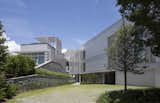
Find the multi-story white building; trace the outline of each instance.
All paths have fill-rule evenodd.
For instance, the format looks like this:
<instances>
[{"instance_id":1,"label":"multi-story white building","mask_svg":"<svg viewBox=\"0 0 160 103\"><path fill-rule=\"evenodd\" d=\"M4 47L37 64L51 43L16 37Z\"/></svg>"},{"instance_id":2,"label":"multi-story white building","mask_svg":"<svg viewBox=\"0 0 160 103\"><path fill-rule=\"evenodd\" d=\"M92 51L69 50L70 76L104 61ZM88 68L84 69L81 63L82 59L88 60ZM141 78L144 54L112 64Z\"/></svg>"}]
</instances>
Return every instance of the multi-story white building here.
<instances>
[{"instance_id":1,"label":"multi-story white building","mask_svg":"<svg viewBox=\"0 0 160 103\"><path fill-rule=\"evenodd\" d=\"M66 65L65 61L64 56L61 52L61 40L58 39L60 38L55 37L51 36L53 37L41 37L35 38L39 41L36 43L27 44L23 44L21 45L20 54L21 54L29 56L35 60L36 66L37 64L36 68L40 68L40 67L49 69L50 70L62 72L65 72L65 63Z\"/></svg>"},{"instance_id":2,"label":"multi-story white building","mask_svg":"<svg viewBox=\"0 0 160 103\"><path fill-rule=\"evenodd\" d=\"M89 40L81 46L81 49L77 50L76 53L71 52L70 59L67 60L71 63L70 64L71 69L70 72L71 74L75 74L81 78L80 75L85 74L93 74L93 73L97 75L97 79L99 79L98 83L120 84L122 84L124 83L123 77L124 79L123 72L118 71L109 68L109 57L107 53L107 49L109 46L110 37L122 26L122 20L120 20L118 21ZM156 86L160 86L160 62L158 58L153 56L150 52L149 48L146 48L146 57L148 61L147 63L147 67L143 74L137 74L129 73L127 74L128 78L128 84L131 85L139 85ZM74 66L75 64L80 66ZM77 61L78 59L78 63Z\"/></svg>"}]
</instances>

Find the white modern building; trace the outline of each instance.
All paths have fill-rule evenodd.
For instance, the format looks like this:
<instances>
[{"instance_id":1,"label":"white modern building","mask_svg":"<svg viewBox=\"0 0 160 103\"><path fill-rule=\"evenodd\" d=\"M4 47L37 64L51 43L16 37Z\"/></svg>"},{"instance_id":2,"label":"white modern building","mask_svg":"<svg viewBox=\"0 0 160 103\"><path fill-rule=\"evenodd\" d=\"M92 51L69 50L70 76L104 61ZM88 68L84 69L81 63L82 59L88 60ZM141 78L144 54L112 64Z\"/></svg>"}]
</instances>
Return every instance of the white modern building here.
<instances>
[{"instance_id":1,"label":"white modern building","mask_svg":"<svg viewBox=\"0 0 160 103\"><path fill-rule=\"evenodd\" d=\"M83 44L79 50L72 50L67 52L66 57L68 57L67 59L69 62L70 74L75 74L79 80L80 81L82 80L81 75L84 74L93 74L93 73L97 75L97 79L99 79L100 80L96 83L116 84L123 84L124 82L124 77L123 72L118 71L109 68L109 57L106 50L109 46L110 43L109 42L110 37L122 26L122 20L120 20L115 23L98 34ZM128 84L131 85L135 85L154 86L160 86L160 62L159 58L153 56L150 51L148 47L147 49L146 47L147 69L145 69L144 74L134 74L129 72L127 75L128 79Z\"/></svg>"},{"instance_id":2,"label":"white modern building","mask_svg":"<svg viewBox=\"0 0 160 103\"><path fill-rule=\"evenodd\" d=\"M65 72L66 60L65 62L64 56L61 52L62 48L61 41L59 38L52 36L50 37L40 37L36 38L37 40L37 42L35 43L25 44L21 44L20 54L26 55L29 56L35 60L37 66L35 67L38 68L47 68L47 69L59 72Z\"/></svg>"}]
</instances>

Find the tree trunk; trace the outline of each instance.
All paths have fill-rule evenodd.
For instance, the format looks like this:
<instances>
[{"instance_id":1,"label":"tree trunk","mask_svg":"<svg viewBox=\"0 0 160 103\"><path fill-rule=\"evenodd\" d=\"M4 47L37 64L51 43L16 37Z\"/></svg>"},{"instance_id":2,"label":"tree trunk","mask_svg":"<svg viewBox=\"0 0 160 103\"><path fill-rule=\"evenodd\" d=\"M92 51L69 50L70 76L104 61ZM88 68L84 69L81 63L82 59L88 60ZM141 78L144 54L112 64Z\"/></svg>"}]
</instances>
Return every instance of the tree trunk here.
<instances>
[{"instance_id":1,"label":"tree trunk","mask_svg":"<svg viewBox=\"0 0 160 103\"><path fill-rule=\"evenodd\" d=\"M127 89L127 70L125 66L124 68L124 90L126 93Z\"/></svg>"}]
</instances>

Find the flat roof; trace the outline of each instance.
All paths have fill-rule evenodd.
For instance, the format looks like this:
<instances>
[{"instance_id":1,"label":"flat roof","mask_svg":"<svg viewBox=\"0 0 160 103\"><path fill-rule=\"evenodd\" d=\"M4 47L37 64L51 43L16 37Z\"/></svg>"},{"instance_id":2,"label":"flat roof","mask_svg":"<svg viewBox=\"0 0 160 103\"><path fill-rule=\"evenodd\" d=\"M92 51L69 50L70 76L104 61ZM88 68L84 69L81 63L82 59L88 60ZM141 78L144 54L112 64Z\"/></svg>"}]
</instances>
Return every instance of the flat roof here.
<instances>
[{"instance_id":1,"label":"flat roof","mask_svg":"<svg viewBox=\"0 0 160 103\"><path fill-rule=\"evenodd\" d=\"M28 44L21 44L21 46L26 45L38 45L45 44L54 49L56 48L47 43L30 43Z\"/></svg>"}]
</instances>

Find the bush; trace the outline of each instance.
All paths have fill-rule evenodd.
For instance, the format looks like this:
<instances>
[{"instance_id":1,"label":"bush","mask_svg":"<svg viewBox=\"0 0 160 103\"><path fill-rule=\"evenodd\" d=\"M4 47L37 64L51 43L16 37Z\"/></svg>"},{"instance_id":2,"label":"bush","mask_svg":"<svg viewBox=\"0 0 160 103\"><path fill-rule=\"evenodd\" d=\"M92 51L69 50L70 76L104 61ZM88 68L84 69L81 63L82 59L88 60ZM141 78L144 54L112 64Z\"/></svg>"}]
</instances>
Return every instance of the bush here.
<instances>
[{"instance_id":1,"label":"bush","mask_svg":"<svg viewBox=\"0 0 160 103\"><path fill-rule=\"evenodd\" d=\"M6 91L5 93L6 88L4 87L2 88L0 88L0 101L4 99L6 95Z\"/></svg>"},{"instance_id":2,"label":"bush","mask_svg":"<svg viewBox=\"0 0 160 103\"><path fill-rule=\"evenodd\" d=\"M64 78L69 78L70 76L70 75L66 73L56 72L50 71L46 69L40 68L41 69L36 69L36 74L46 75L51 76L59 77Z\"/></svg>"},{"instance_id":3,"label":"bush","mask_svg":"<svg viewBox=\"0 0 160 103\"><path fill-rule=\"evenodd\" d=\"M6 94L6 84L7 86L5 79L5 77L3 73L0 73L0 101L5 98Z\"/></svg>"},{"instance_id":4,"label":"bush","mask_svg":"<svg viewBox=\"0 0 160 103\"><path fill-rule=\"evenodd\" d=\"M3 75L1 73L0 77L0 103L1 103L1 101L5 99L6 98L11 98L16 94L17 88L15 85L11 84L8 84L7 86L6 80L5 80Z\"/></svg>"},{"instance_id":5,"label":"bush","mask_svg":"<svg viewBox=\"0 0 160 103\"><path fill-rule=\"evenodd\" d=\"M15 56L9 56L7 57L7 61L6 70L5 70L7 78L17 77L19 76L23 76L30 75L35 73L35 68L34 70L35 64L34 62L30 57L21 55L17 55Z\"/></svg>"},{"instance_id":6,"label":"bush","mask_svg":"<svg viewBox=\"0 0 160 103\"><path fill-rule=\"evenodd\" d=\"M141 90L128 90L127 92L121 91L114 91L106 93L100 96L98 100L97 99L97 103L160 103L160 89L145 89Z\"/></svg>"},{"instance_id":7,"label":"bush","mask_svg":"<svg viewBox=\"0 0 160 103\"><path fill-rule=\"evenodd\" d=\"M7 86L6 93L6 98L10 98L9 99L16 95L17 87L16 85L12 84L11 84Z\"/></svg>"}]
</instances>

